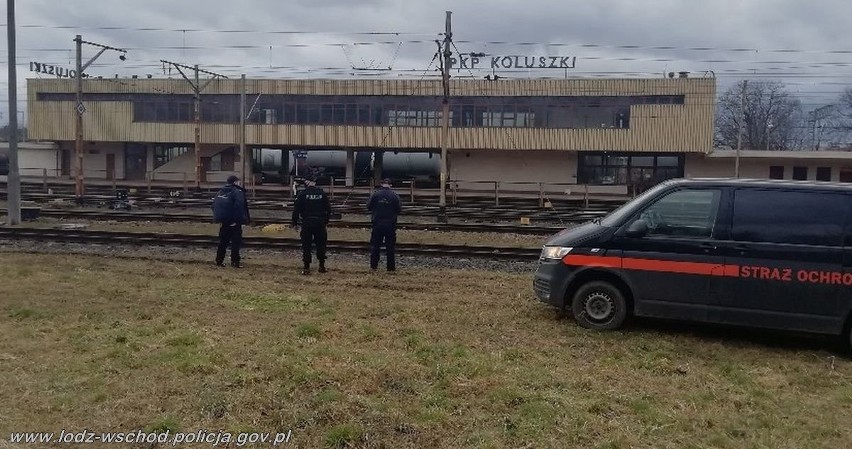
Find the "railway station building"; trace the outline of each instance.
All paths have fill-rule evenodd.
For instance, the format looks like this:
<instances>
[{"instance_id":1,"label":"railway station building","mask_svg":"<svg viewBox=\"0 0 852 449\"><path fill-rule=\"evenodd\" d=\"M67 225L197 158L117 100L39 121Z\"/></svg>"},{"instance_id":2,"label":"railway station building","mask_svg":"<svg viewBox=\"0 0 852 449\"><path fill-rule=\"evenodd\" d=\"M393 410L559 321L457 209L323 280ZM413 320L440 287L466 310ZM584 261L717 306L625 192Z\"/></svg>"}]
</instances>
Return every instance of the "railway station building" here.
<instances>
[{"instance_id":1,"label":"railway station building","mask_svg":"<svg viewBox=\"0 0 852 449\"><path fill-rule=\"evenodd\" d=\"M686 176L732 175L733 160L713 149L716 78L683 74L673 77L630 79L513 79L483 80L457 79L451 81L448 150L448 180L468 189L493 189L493 181L501 181L501 190L525 190L524 183L577 184L621 187ZM254 174L267 170L265 154L278 152L275 162L285 184L297 159L335 152L325 163L340 169L335 173L340 184L353 185L367 173L378 178L391 158L419 154L420 167L409 164L410 174L424 170L437 177L442 141L442 83L435 79L373 79L369 80L291 79L213 79L200 94L200 139L201 183L220 183L228 174L240 171L241 114L245 119L245 140ZM75 121L79 110L83 111L83 166L85 179L116 179L130 181L195 181L195 150L194 91L185 79L87 78L83 80L82 108L77 105L74 79L28 79L28 134L53 156L21 159L22 175L69 178L75 175ZM769 177L767 161L755 159L743 165L759 177ZM841 171L836 167L830 178L837 181ZM816 179L817 167L813 167L808 179ZM793 177L792 165L782 177ZM397 175L407 177L404 166Z\"/></svg>"}]
</instances>

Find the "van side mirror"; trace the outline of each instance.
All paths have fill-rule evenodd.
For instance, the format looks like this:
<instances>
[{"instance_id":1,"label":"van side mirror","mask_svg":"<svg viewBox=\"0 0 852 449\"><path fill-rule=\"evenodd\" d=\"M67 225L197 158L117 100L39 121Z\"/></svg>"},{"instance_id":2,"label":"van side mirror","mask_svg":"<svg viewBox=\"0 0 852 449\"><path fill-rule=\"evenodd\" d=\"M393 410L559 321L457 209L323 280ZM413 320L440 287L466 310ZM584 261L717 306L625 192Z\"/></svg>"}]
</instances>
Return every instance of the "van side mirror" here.
<instances>
[{"instance_id":1,"label":"van side mirror","mask_svg":"<svg viewBox=\"0 0 852 449\"><path fill-rule=\"evenodd\" d=\"M647 223L642 219L638 219L629 225L625 233L628 237L635 238L639 238L643 237L648 234L649 229Z\"/></svg>"}]
</instances>

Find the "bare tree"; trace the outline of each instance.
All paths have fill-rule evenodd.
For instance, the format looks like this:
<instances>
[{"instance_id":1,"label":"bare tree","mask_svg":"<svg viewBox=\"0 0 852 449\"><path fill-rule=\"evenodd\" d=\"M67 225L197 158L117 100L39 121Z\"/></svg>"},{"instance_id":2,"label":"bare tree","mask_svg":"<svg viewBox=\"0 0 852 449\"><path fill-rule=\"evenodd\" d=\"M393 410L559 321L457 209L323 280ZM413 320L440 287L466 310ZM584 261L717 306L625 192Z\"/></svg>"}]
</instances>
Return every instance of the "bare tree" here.
<instances>
[{"instance_id":1,"label":"bare tree","mask_svg":"<svg viewBox=\"0 0 852 449\"><path fill-rule=\"evenodd\" d=\"M804 148L806 133L806 121L803 116L800 102L792 97L783 83L774 81L749 81L745 90L744 106L741 113L741 103L744 82L736 84L721 95L717 105L716 145L736 147L742 117L744 125L741 148L753 150L795 150Z\"/></svg>"},{"instance_id":2,"label":"bare tree","mask_svg":"<svg viewBox=\"0 0 852 449\"><path fill-rule=\"evenodd\" d=\"M852 88L847 88L841 95L833 114L832 119L828 124L833 132L834 140L831 145L841 148L847 148L852 147Z\"/></svg>"}]
</instances>

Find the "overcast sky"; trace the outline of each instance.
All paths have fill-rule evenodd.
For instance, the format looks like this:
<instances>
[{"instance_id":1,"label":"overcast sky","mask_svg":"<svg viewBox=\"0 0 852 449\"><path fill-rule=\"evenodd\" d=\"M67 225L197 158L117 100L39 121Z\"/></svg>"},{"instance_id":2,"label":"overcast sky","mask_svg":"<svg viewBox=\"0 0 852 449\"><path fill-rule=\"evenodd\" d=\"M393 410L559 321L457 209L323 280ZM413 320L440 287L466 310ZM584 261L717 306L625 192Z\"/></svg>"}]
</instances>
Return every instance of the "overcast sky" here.
<instances>
[{"instance_id":1,"label":"overcast sky","mask_svg":"<svg viewBox=\"0 0 852 449\"><path fill-rule=\"evenodd\" d=\"M453 11L453 33L459 53L482 52L491 55L577 56L575 69L500 70L496 73L508 77L660 77L669 71L715 72L720 92L741 79L781 79L802 102L805 112L835 100L844 89L852 86L852 35L849 31L852 3L847 0L587 0L583 1L551 0L434 0L430 1L398 0L111 0L22 0L16 5L19 108L25 108L26 78L45 76L28 71L30 60L74 68L74 35L81 34L85 40L128 49L127 60L121 63L116 53L106 52L86 72L94 76L180 76L158 62L163 59L200 67L232 77L296 78L307 77L360 78L436 76L435 65L429 66L444 28L445 10ZM482 77L492 72L489 60L475 70L459 70L453 76ZM0 75L3 94L0 122L8 122L6 66ZM84 46L84 62L97 53L96 48ZM5 38L2 51L4 63L9 63Z\"/></svg>"}]
</instances>

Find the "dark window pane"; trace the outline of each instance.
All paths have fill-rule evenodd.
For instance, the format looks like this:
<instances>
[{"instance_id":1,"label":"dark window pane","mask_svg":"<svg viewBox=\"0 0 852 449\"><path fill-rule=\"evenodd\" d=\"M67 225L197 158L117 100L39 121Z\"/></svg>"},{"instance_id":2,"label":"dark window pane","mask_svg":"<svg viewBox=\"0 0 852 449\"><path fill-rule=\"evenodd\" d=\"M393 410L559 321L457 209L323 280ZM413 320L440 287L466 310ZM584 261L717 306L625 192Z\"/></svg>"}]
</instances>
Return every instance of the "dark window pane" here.
<instances>
[{"instance_id":1,"label":"dark window pane","mask_svg":"<svg viewBox=\"0 0 852 449\"><path fill-rule=\"evenodd\" d=\"M334 119L333 114L333 105L329 104L324 104L320 106L321 110L321 116L317 123L325 125L328 124L332 124Z\"/></svg>"},{"instance_id":2,"label":"dark window pane","mask_svg":"<svg viewBox=\"0 0 852 449\"><path fill-rule=\"evenodd\" d=\"M321 117L321 110L320 105L312 104L308 105L307 114L307 120L306 124L311 125L315 125L320 123Z\"/></svg>"},{"instance_id":3,"label":"dark window pane","mask_svg":"<svg viewBox=\"0 0 852 449\"><path fill-rule=\"evenodd\" d=\"M784 179L784 167L782 166L770 166L769 169L769 178L772 179Z\"/></svg>"},{"instance_id":4,"label":"dark window pane","mask_svg":"<svg viewBox=\"0 0 852 449\"><path fill-rule=\"evenodd\" d=\"M354 125L358 124L357 115L358 109L356 104L346 104L345 109L345 123L348 125Z\"/></svg>"},{"instance_id":5,"label":"dark window pane","mask_svg":"<svg viewBox=\"0 0 852 449\"><path fill-rule=\"evenodd\" d=\"M817 167L816 176L816 180L821 181L831 181L831 167Z\"/></svg>"},{"instance_id":6,"label":"dark window pane","mask_svg":"<svg viewBox=\"0 0 852 449\"><path fill-rule=\"evenodd\" d=\"M679 158L675 156L661 156L657 158L657 166L674 167L679 166Z\"/></svg>"},{"instance_id":7,"label":"dark window pane","mask_svg":"<svg viewBox=\"0 0 852 449\"><path fill-rule=\"evenodd\" d=\"M795 166L794 168L793 166L793 179L796 180L807 180L807 178L808 168L806 167Z\"/></svg>"},{"instance_id":8,"label":"dark window pane","mask_svg":"<svg viewBox=\"0 0 852 449\"><path fill-rule=\"evenodd\" d=\"M633 156L631 159L631 166L638 167L654 167L654 156Z\"/></svg>"},{"instance_id":9,"label":"dark window pane","mask_svg":"<svg viewBox=\"0 0 852 449\"><path fill-rule=\"evenodd\" d=\"M367 126L372 124L370 121L370 105L358 105L358 124L363 126Z\"/></svg>"},{"instance_id":10,"label":"dark window pane","mask_svg":"<svg viewBox=\"0 0 852 449\"><path fill-rule=\"evenodd\" d=\"M623 156L604 156L604 164L611 166L622 166L626 168L629 157Z\"/></svg>"},{"instance_id":11,"label":"dark window pane","mask_svg":"<svg viewBox=\"0 0 852 449\"><path fill-rule=\"evenodd\" d=\"M840 194L748 189L735 191L732 237L737 241L819 245L828 246L839 246L842 241L842 235L846 212L846 197Z\"/></svg>"},{"instance_id":12,"label":"dark window pane","mask_svg":"<svg viewBox=\"0 0 852 449\"><path fill-rule=\"evenodd\" d=\"M598 155L594 156L587 155L583 155L582 157L581 155L581 163L588 165L601 165L602 163L602 157Z\"/></svg>"},{"instance_id":13,"label":"dark window pane","mask_svg":"<svg viewBox=\"0 0 852 449\"><path fill-rule=\"evenodd\" d=\"M285 104L283 107L283 123L288 124L292 124L296 123L296 109L294 104Z\"/></svg>"}]
</instances>

